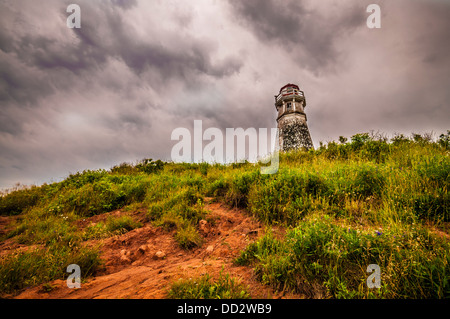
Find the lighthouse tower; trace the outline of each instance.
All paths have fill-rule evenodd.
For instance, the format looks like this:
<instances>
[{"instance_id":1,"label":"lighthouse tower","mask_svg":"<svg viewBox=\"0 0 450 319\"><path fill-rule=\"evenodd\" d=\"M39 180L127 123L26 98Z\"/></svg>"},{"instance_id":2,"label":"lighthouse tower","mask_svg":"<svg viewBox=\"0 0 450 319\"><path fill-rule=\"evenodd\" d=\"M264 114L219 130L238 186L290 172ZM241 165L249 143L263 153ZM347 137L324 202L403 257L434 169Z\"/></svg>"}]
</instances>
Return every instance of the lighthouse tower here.
<instances>
[{"instance_id":1,"label":"lighthouse tower","mask_svg":"<svg viewBox=\"0 0 450 319\"><path fill-rule=\"evenodd\" d=\"M306 123L307 119L304 110L306 106L306 102L304 92L300 90L297 85L289 83L281 88L278 95L275 95L275 105L277 112L277 121L279 132L279 143L281 151L285 151L302 148L307 149L313 148L312 140Z\"/></svg>"}]
</instances>

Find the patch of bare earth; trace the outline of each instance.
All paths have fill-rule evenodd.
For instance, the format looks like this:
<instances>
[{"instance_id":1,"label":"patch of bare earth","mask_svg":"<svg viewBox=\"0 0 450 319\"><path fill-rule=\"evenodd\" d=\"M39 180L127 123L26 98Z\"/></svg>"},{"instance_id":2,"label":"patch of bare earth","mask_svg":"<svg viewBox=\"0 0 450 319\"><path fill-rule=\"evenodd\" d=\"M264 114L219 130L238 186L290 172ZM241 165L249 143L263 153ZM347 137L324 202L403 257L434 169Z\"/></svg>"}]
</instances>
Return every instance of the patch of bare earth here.
<instances>
[{"instance_id":1,"label":"patch of bare earth","mask_svg":"<svg viewBox=\"0 0 450 319\"><path fill-rule=\"evenodd\" d=\"M101 257L104 262L104 267L95 276L82 281L81 288L77 289L69 289L65 280L56 280L50 283L27 289L14 298L31 298L35 299L46 298L80 298L84 299L101 298L108 298L159 299L168 297L168 290L172 283L182 278L192 278L207 274L216 279L222 271L238 279L247 287L252 298L302 298L302 296L286 292L276 292L268 286L263 285L255 279L252 268L244 266L236 266L233 261L248 244L253 241L263 233L263 228L256 220L243 210L231 209L220 203L208 203L205 208L209 211L208 218L210 222L200 221L199 230L205 239L202 246L196 249L186 250L180 248L173 238L174 232L167 232L160 228L152 226L149 222L144 222L144 226L121 235L101 240L90 240L88 245L100 245ZM88 223L97 222L106 216L98 215L77 225L84 228ZM108 214L121 215L122 211L116 211ZM135 217L139 219L139 212L134 212Z\"/></svg>"}]
</instances>

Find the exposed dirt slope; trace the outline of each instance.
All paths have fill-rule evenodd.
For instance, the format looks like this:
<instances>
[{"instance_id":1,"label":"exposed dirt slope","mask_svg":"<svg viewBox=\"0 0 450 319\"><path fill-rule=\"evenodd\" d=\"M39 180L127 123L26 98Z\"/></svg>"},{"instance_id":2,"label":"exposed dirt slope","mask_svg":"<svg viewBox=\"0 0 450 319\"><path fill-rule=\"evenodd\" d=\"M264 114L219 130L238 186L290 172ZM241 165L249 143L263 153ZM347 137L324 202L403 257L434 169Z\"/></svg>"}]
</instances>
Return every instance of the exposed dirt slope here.
<instances>
[{"instance_id":1,"label":"exposed dirt slope","mask_svg":"<svg viewBox=\"0 0 450 319\"><path fill-rule=\"evenodd\" d=\"M15 298L135 298L168 298L167 292L171 283L181 278L189 278L199 276L207 273L214 278L218 277L221 271L239 279L249 288L249 292L252 298L297 298L302 297L289 293L275 292L270 288L261 284L255 279L251 267L235 266L232 261L248 244L262 234L263 229L259 223L244 211L237 209L230 209L219 203L208 203L205 208L210 211L208 219L214 221L209 223L201 222L199 227L205 241L202 247L188 251L179 247L173 238L173 233L169 233L146 222L143 227L131 231L122 235L100 240L89 241L89 245L101 245L101 254L105 267L96 276L83 281L80 289L69 289L64 280L56 280L48 284L28 289L19 294ZM84 227L89 223L105 218L107 214L103 214L81 223L78 227ZM126 212L116 211L108 214L120 215ZM143 217L142 213L134 212L135 218ZM165 255L161 258L154 255L159 251ZM46 291L49 286L53 287L50 291Z\"/></svg>"}]
</instances>

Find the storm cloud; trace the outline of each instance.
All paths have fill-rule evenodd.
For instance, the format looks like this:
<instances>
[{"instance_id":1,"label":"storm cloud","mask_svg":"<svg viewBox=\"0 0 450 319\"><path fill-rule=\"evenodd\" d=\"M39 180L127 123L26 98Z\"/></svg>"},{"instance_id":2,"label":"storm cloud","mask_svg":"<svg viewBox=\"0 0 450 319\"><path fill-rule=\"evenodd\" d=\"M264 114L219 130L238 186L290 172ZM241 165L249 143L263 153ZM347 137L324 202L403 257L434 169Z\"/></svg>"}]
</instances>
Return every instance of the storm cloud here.
<instances>
[{"instance_id":1,"label":"storm cloud","mask_svg":"<svg viewBox=\"0 0 450 319\"><path fill-rule=\"evenodd\" d=\"M233 7L242 24L250 28L261 41L269 42L281 47L289 52L292 59L309 70L317 73L336 63L339 55L338 44L339 39L364 25L366 19L364 2L356 2L351 6L334 3L319 7L310 5L305 1L248 0L250 1L231 1Z\"/></svg>"},{"instance_id":2,"label":"storm cloud","mask_svg":"<svg viewBox=\"0 0 450 319\"><path fill-rule=\"evenodd\" d=\"M81 9L81 29L69 29L66 24L68 5L74 1L46 0L0 0L0 188L11 187L14 183L37 184L59 180L72 172L85 169L109 168L124 161L131 162L147 157L169 160L172 146L171 133L177 127L192 128L194 120L203 119L203 127L243 127L268 128L276 126L273 96L287 82L297 83L306 94L308 123L314 144L371 130L381 131L389 135L433 132L440 134L448 129L450 89L450 3L443 1L378 1L382 14L382 29L368 29L366 7L374 1L252 0L242 1L154 1L132 0L76 1Z\"/></svg>"}]
</instances>

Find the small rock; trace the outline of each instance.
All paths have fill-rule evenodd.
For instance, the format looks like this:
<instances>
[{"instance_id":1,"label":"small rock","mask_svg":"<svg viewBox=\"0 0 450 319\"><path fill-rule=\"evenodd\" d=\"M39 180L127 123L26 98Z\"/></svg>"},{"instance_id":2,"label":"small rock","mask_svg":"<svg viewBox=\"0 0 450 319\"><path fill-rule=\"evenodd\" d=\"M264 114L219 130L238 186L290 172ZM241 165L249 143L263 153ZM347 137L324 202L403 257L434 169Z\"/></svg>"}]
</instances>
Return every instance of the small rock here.
<instances>
[{"instance_id":1,"label":"small rock","mask_svg":"<svg viewBox=\"0 0 450 319\"><path fill-rule=\"evenodd\" d=\"M166 255L165 253L161 251L158 251L154 254L153 259L158 260L163 259Z\"/></svg>"},{"instance_id":2,"label":"small rock","mask_svg":"<svg viewBox=\"0 0 450 319\"><path fill-rule=\"evenodd\" d=\"M206 220L200 220L199 223L199 229L202 233L206 234L208 233L210 229L209 224Z\"/></svg>"},{"instance_id":3,"label":"small rock","mask_svg":"<svg viewBox=\"0 0 450 319\"><path fill-rule=\"evenodd\" d=\"M207 254L208 253L211 253L214 249L215 248L211 245L209 245L206 249Z\"/></svg>"},{"instance_id":4,"label":"small rock","mask_svg":"<svg viewBox=\"0 0 450 319\"><path fill-rule=\"evenodd\" d=\"M123 256L129 256L130 254L130 252L128 250L124 249L123 248L120 252L120 255Z\"/></svg>"},{"instance_id":5,"label":"small rock","mask_svg":"<svg viewBox=\"0 0 450 319\"><path fill-rule=\"evenodd\" d=\"M139 252L141 253L145 253L148 249L148 245L141 245L138 249Z\"/></svg>"},{"instance_id":6,"label":"small rock","mask_svg":"<svg viewBox=\"0 0 450 319\"><path fill-rule=\"evenodd\" d=\"M127 256L123 255L120 257L120 261L123 263L131 263L130 257L129 259Z\"/></svg>"},{"instance_id":7,"label":"small rock","mask_svg":"<svg viewBox=\"0 0 450 319\"><path fill-rule=\"evenodd\" d=\"M251 230L248 228L244 228L242 232L244 233L242 234L249 235L254 235L258 234L258 233L260 229L255 229Z\"/></svg>"}]
</instances>

